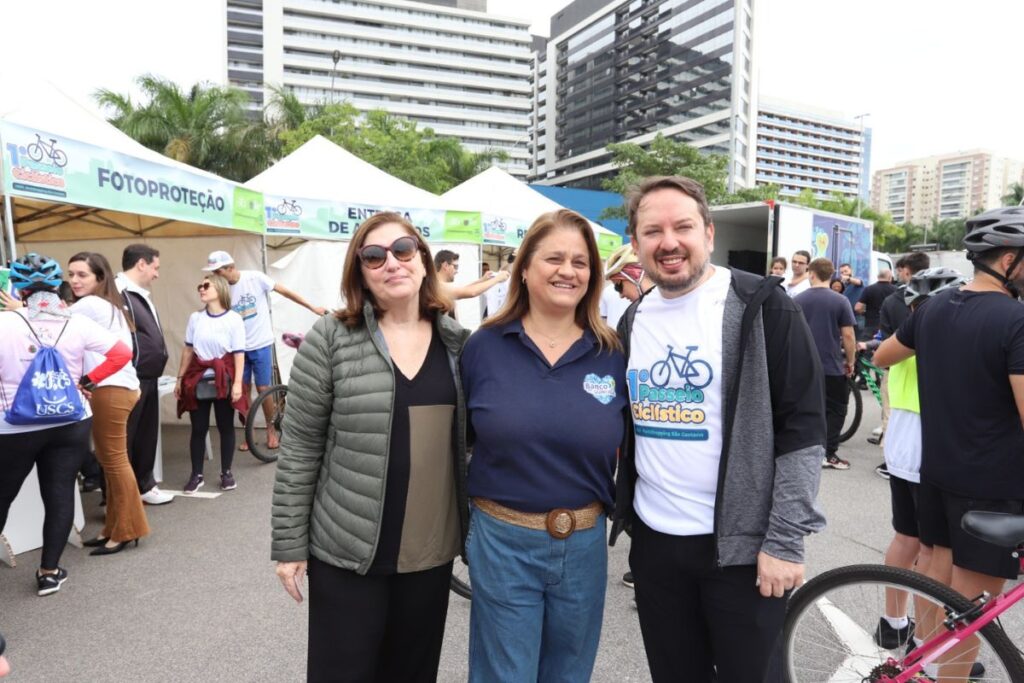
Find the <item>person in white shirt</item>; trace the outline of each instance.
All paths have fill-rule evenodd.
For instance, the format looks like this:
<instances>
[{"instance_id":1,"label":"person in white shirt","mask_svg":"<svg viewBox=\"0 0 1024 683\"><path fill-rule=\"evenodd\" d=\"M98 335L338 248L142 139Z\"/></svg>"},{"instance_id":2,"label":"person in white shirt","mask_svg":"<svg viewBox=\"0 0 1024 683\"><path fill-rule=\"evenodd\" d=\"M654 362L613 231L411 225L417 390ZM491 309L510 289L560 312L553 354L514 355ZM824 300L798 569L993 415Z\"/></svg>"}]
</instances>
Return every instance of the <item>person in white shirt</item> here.
<instances>
[{"instance_id":1,"label":"person in white shirt","mask_svg":"<svg viewBox=\"0 0 1024 683\"><path fill-rule=\"evenodd\" d=\"M196 288L205 308L190 315L185 335L185 342L174 392L178 402L178 416L188 411L192 428L190 437L191 475L183 490L184 494L193 494L204 485L203 469L206 437L209 430L211 406L214 411L217 428L220 436L221 467L220 488L225 491L235 490L236 484L231 468L235 446L235 434L233 426L233 409L244 410L248 404L241 385L244 362L245 328L241 316L230 308L231 297L229 284L225 278L210 274Z\"/></svg>"},{"instance_id":2,"label":"person in white shirt","mask_svg":"<svg viewBox=\"0 0 1024 683\"><path fill-rule=\"evenodd\" d=\"M278 283L261 271L237 269L232 255L225 251L210 252L205 270L225 278L230 285L231 295L231 308L241 316L245 327L245 360L242 378L244 395L249 397L252 384L256 385L257 394L266 390L271 385L273 370L273 351L274 337L267 294L273 291L308 309L319 316L326 313L326 308L312 305L300 295ZM267 400L262 403L267 424L267 446L272 449L279 447L279 438L272 425L272 418L275 408L273 401ZM247 450L247 446L243 441L239 450Z\"/></svg>"},{"instance_id":3,"label":"person in white shirt","mask_svg":"<svg viewBox=\"0 0 1024 683\"><path fill-rule=\"evenodd\" d=\"M811 260L810 253L805 250L799 250L794 253L790 261L793 273L793 277L786 285L786 289L787 293L790 297L794 297L808 290L811 286L808 271L808 267Z\"/></svg>"},{"instance_id":4,"label":"person in white shirt","mask_svg":"<svg viewBox=\"0 0 1024 683\"><path fill-rule=\"evenodd\" d=\"M90 402L93 412L92 434L97 459L104 470L106 499L105 522L101 532L95 539L84 542L85 547L95 547L91 555L105 555L120 552L131 542L147 535L150 530L127 451L127 427L130 414L138 401L140 384L134 366L130 363L98 384L91 393ZM67 273L72 292L78 301L71 307L72 314L87 317L114 334L129 348L133 347L133 328L124 315L124 301L116 286L112 270L106 258L98 253L80 252L69 259ZM90 352L86 356L86 372L103 363L103 355Z\"/></svg>"},{"instance_id":5,"label":"person in white shirt","mask_svg":"<svg viewBox=\"0 0 1024 683\"><path fill-rule=\"evenodd\" d=\"M497 285L509 279L509 274L506 270L496 273L485 273L475 281L467 284L455 285L455 279L459 270L459 255L451 250L441 249L434 256L435 267L444 292L454 300L474 298L480 296Z\"/></svg>"},{"instance_id":6,"label":"person in white shirt","mask_svg":"<svg viewBox=\"0 0 1024 683\"><path fill-rule=\"evenodd\" d=\"M504 305L507 298L509 285L507 278L485 292L487 317L492 317L496 315ZM507 261L494 276L503 272L507 274L511 271L515 256L514 252L507 257Z\"/></svg>"}]
</instances>

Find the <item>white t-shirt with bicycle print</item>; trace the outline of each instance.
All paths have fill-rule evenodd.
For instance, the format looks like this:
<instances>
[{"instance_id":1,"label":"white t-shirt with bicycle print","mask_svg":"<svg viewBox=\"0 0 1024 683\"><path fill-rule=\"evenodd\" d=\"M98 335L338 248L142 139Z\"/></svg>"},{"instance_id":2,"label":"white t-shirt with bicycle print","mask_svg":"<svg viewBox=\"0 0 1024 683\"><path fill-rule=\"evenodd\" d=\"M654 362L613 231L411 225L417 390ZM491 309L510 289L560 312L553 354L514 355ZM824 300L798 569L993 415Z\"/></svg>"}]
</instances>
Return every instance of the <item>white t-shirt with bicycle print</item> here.
<instances>
[{"instance_id":1,"label":"white t-shirt with bicycle print","mask_svg":"<svg viewBox=\"0 0 1024 683\"><path fill-rule=\"evenodd\" d=\"M673 299L665 299L656 288L639 305L632 328L627 373L627 382L636 435L637 482L633 507L644 523L656 531L673 535L697 535L713 533L715 499L722 442L722 329L725 303L731 280L731 271L717 267L711 277L694 291Z\"/></svg>"}]
</instances>

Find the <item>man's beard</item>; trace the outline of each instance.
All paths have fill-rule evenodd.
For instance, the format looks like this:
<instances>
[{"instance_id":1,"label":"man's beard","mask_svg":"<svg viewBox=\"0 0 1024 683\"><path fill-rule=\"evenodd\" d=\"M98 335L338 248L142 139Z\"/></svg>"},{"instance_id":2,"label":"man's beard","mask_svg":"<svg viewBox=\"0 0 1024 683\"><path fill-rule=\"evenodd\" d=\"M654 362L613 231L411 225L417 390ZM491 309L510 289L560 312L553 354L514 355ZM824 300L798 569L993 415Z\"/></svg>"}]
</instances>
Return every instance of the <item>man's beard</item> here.
<instances>
[{"instance_id":1,"label":"man's beard","mask_svg":"<svg viewBox=\"0 0 1024 683\"><path fill-rule=\"evenodd\" d=\"M660 258L667 256L682 256L688 260L691 268L691 274L683 280L671 279L664 279L656 267L645 274L653 281L660 291L668 293L685 293L694 287L706 273L710 260L707 256L698 266L693 259L693 254L682 250L675 250L671 252L656 252L654 259L656 265Z\"/></svg>"}]
</instances>

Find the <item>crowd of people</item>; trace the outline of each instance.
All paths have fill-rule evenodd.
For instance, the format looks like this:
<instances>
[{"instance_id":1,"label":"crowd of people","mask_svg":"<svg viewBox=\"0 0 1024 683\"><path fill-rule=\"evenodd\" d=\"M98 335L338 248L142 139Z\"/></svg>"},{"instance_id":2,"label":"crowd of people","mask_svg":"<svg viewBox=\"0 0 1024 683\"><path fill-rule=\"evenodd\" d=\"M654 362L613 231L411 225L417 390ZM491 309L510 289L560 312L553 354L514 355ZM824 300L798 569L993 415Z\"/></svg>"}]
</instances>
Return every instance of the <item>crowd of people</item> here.
<instances>
[{"instance_id":1,"label":"crowd of people","mask_svg":"<svg viewBox=\"0 0 1024 683\"><path fill-rule=\"evenodd\" d=\"M473 589L467 658L469 681L589 681L601 639L609 545L629 534L629 576L653 681L782 681L780 642L788 595L804 581L804 539L826 525L816 502L822 468L847 469L837 449L857 350L875 349L875 362L888 368L889 419L882 438L892 500L894 536L885 562L916 569L968 595L997 592L1019 569L1012 551L971 538L958 525L967 508L1024 513L1024 471L1015 463L1024 442L1024 310L1016 300L1024 283L1024 209L1002 209L971 218L965 243L976 267L973 280L930 266L925 254L910 254L896 263L900 288L884 272L869 286L849 267L802 251L772 261L768 278L711 263L716 231L701 184L678 176L643 180L627 197L629 242L603 262L586 218L566 209L538 216L517 252L497 273L457 287L458 254L431 249L399 213L377 213L357 228L340 275L341 309L321 316L305 336L292 367L283 436L268 430L268 445L280 447L272 499L272 556L282 588L298 603L309 593L307 680L432 681L437 679L453 563L466 560ZM134 470L138 412L162 346L140 338L158 320L137 273L158 274L157 254L128 247L117 277L100 254L77 254L68 265L74 305L58 299L61 267L34 254L16 263L11 276L23 305L0 317L0 384L7 420L0 422L0 450L15 452L18 477L37 463L48 510L38 592L55 592L68 575L57 563L71 524L69 504L86 434L91 430L107 484L107 519L93 554L115 553L147 532L143 503L151 475ZM203 451L211 407L221 434L221 489L232 490L233 412L244 408L252 384L267 385L266 293L274 290L321 315L326 312L259 273L238 270L227 252L212 253L197 291L202 308L190 316L175 394L192 423L190 492L203 486ZM19 411L43 400L32 392L22 401L23 380L45 348L56 348L73 385L64 398L85 397L71 417L43 424L19 422ZM873 637L882 648L919 644L943 616L920 611L912 621L905 596L893 595ZM504 298L472 336L454 317L454 300L498 292ZM966 640L927 666L929 676L980 675ZM0 477L0 528L21 481Z\"/></svg>"}]
</instances>

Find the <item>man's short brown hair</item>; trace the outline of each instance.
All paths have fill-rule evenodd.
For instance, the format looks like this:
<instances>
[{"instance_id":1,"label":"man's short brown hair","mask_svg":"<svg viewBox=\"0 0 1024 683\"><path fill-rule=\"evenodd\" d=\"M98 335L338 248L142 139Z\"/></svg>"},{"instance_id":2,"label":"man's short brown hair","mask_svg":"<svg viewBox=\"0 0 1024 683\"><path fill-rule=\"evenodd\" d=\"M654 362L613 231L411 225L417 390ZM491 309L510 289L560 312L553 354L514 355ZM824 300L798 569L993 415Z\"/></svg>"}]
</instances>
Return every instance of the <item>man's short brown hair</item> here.
<instances>
[{"instance_id":1,"label":"man's short brown hair","mask_svg":"<svg viewBox=\"0 0 1024 683\"><path fill-rule=\"evenodd\" d=\"M834 266L829 258L820 257L810 261L808 268L809 272L814 274L817 279L822 282L829 282L835 272Z\"/></svg>"},{"instance_id":2,"label":"man's short brown hair","mask_svg":"<svg viewBox=\"0 0 1024 683\"><path fill-rule=\"evenodd\" d=\"M660 189L672 189L680 192L696 201L705 229L712 224L709 205L702 185L696 181L683 176L652 176L631 187L627 194L628 229L631 236L636 237L637 225L637 216L641 202L650 193Z\"/></svg>"}]
</instances>

